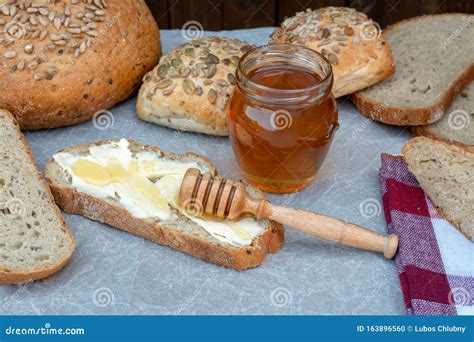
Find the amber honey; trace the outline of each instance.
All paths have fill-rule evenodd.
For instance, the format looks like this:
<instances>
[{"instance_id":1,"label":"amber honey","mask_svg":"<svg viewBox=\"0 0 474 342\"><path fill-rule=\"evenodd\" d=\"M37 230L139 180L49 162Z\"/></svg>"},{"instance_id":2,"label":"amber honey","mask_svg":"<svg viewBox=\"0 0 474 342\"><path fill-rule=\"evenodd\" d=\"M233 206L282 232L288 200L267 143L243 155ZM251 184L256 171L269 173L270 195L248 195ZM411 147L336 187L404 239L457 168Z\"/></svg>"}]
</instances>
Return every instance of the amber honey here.
<instances>
[{"instance_id":1,"label":"amber honey","mask_svg":"<svg viewBox=\"0 0 474 342\"><path fill-rule=\"evenodd\" d=\"M322 164L330 147L334 133L338 126L338 116L337 105L331 94L332 80L331 67L324 58L313 51L302 47L282 45L275 45L251 51L242 57L237 73L237 86L229 102L228 108L229 134L237 162L248 181L262 190L277 193L285 193L301 190L313 180ZM303 50L303 58L298 55Z\"/></svg>"}]
</instances>

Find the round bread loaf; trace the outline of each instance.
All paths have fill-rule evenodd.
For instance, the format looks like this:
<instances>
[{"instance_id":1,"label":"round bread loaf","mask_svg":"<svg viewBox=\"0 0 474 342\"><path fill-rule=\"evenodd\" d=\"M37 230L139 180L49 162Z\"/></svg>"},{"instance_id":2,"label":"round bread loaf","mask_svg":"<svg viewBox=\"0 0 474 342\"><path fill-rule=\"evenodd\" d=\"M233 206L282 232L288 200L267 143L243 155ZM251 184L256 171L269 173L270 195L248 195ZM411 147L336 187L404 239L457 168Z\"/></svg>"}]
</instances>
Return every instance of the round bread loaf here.
<instances>
[{"instance_id":1,"label":"round bread loaf","mask_svg":"<svg viewBox=\"0 0 474 342\"><path fill-rule=\"evenodd\" d=\"M236 84L235 71L240 57L254 46L240 40L214 36L192 40L174 49L161 59L159 65L151 72L146 75L137 100L137 112L140 119L179 130L198 132L213 135L224 136L228 135L228 129L225 109L229 98Z\"/></svg>"},{"instance_id":2,"label":"round bread loaf","mask_svg":"<svg viewBox=\"0 0 474 342\"><path fill-rule=\"evenodd\" d=\"M90 119L99 111L107 109L131 95L140 84L142 76L158 63L161 51L159 30L144 0L36 0L30 1L0 0L0 104L0 108L8 110L13 113L23 129L31 130L52 128L80 123Z\"/></svg>"},{"instance_id":3,"label":"round bread loaf","mask_svg":"<svg viewBox=\"0 0 474 342\"><path fill-rule=\"evenodd\" d=\"M317 51L326 57L333 67L334 79L333 93L336 98L368 87L383 80L393 74L395 70L394 62L390 48L383 38L380 27L363 13L359 12L352 8L338 7L326 7L314 10L309 9L285 20L281 25L270 37L270 43L287 43L303 45Z\"/></svg>"}]
</instances>

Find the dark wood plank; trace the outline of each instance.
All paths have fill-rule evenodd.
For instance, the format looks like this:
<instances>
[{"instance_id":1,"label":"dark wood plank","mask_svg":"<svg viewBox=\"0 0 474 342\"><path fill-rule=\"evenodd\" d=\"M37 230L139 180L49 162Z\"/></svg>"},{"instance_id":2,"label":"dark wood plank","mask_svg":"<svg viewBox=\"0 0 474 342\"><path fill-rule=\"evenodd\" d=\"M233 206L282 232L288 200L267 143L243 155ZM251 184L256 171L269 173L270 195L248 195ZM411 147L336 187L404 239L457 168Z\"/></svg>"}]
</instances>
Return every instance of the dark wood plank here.
<instances>
[{"instance_id":1,"label":"dark wood plank","mask_svg":"<svg viewBox=\"0 0 474 342\"><path fill-rule=\"evenodd\" d=\"M297 12L310 8L315 9L326 6L343 6L352 7L367 14L371 18L379 23L382 27L400 20L418 15L425 14L456 12L474 13L474 1L468 0L457 1L441 0L386 0L382 1L370 0L146 0L156 19L160 28L171 28L180 29L187 21L198 21L207 30L235 29L279 25L285 18L293 16Z\"/></svg>"},{"instance_id":2,"label":"dark wood plank","mask_svg":"<svg viewBox=\"0 0 474 342\"><path fill-rule=\"evenodd\" d=\"M366 14L370 18L380 24L382 17L383 6L383 2L379 1L369 0L346 0L346 6L349 7L354 8L359 11Z\"/></svg>"},{"instance_id":3,"label":"dark wood plank","mask_svg":"<svg viewBox=\"0 0 474 342\"><path fill-rule=\"evenodd\" d=\"M474 13L474 1L470 0L457 1L439 0L420 0L420 14L448 13L453 12L470 13Z\"/></svg>"},{"instance_id":4,"label":"dark wood plank","mask_svg":"<svg viewBox=\"0 0 474 342\"><path fill-rule=\"evenodd\" d=\"M168 0L148 0L146 1L156 20L160 29L166 29L170 28L170 13Z\"/></svg>"},{"instance_id":5,"label":"dark wood plank","mask_svg":"<svg viewBox=\"0 0 474 342\"><path fill-rule=\"evenodd\" d=\"M202 26L204 30L221 30L222 28L223 0L202 0L198 1L194 0L168 0L170 3L171 27L177 29L181 28L191 21L197 22Z\"/></svg>"},{"instance_id":6,"label":"dark wood plank","mask_svg":"<svg viewBox=\"0 0 474 342\"><path fill-rule=\"evenodd\" d=\"M276 0L224 0L224 13L223 28L226 29L252 28L257 27L272 26L276 25L275 19L276 9Z\"/></svg>"},{"instance_id":7,"label":"dark wood plank","mask_svg":"<svg viewBox=\"0 0 474 342\"><path fill-rule=\"evenodd\" d=\"M472 0L465 0L463 1L447 1L445 4L445 11L448 12L456 12L474 14L474 1Z\"/></svg>"},{"instance_id":8,"label":"dark wood plank","mask_svg":"<svg viewBox=\"0 0 474 342\"><path fill-rule=\"evenodd\" d=\"M387 0L382 2L381 1L382 6L381 15L379 23L382 27L395 23L401 20L416 16L417 16L419 11L417 1L409 0Z\"/></svg>"},{"instance_id":9,"label":"dark wood plank","mask_svg":"<svg viewBox=\"0 0 474 342\"><path fill-rule=\"evenodd\" d=\"M419 15L426 14L430 15L428 14L444 13L445 11L445 1L443 0L420 0L419 11Z\"/></svg>"},{"instance_id":10,"label":"dark wood plank","mask_svg":"<svg viewBox=\"0 0 474 342\"><path fill-rule=\"evenodd\" d=\"M292 17L295 13L306 10L307 8L316 9L323 7L330 6L345 6L345 0L278 0L278 26L285 18Z\"/></svg>"}]
</instances>

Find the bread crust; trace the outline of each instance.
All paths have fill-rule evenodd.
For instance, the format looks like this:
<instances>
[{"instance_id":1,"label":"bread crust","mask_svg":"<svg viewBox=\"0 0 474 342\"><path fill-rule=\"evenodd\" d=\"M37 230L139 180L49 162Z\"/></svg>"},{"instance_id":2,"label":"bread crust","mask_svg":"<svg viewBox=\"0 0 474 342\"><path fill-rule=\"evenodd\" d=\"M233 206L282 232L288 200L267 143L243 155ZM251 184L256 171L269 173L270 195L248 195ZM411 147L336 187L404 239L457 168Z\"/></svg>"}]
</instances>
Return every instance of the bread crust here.
<instances>
[{"instance_id":1,"label":"bread crust","mask_svg":"<svg viewBox=\"0 0 474 342\"><path fill-rule=\"evenodd\" d=\"M440 140L448 141L452 143L456 143L456 141L454 140L449 139L444 136L440 134L437 134L436 131L432 130L429 125L424 125L420 126L414 126L410 127L410 131L414 137L424 136L430 138Z\"/></svg>"},{"instance_id":2,"label":"bread crust","mask_svg":"<svg viewBox=\"0 0 474 342\"><path fill-rule=\"evenodd\" d=\"M266 229L262 234L255 238L250 246L237 247L202 240L197 237L185 234L179 231L164 227L156 223L135 217L122 208L111 203L73 189L55 184L51 176L54 159L50 158L46 166L45 173L56 202L65 212L84 216L89 218L144 238L159 244L164 245L214 264L238 270L242 270L258 266L264 263L267 253L275 253L279 251L284 241L284 229L282 225L272 221L267 221ZM134 141L129 141L131 151L144 150L158 153L167 158L182 160L198 160L210 168L212 174L216 175L215 165L207 159L193 153L189 153L179 156L173 153L161 151L158 147L147 145L142 145ZM108 143L110 141L103 141L94 144L80 145L62 150L68 152L74 152L83 151L93 145Z\"/></svg>"},{"instance_id":3,"label":"bread crust","mask_svg":"<svg viewBox=\"0 0 474 342\"><path fill-rule=\"evenodd\" d=\"M462 137L458 136L458 128L460 134L464 131L469 134L471 130L474 134L474 122L470 122L469 118L470 113L474 113L474 104L472 100L474 99L474 84L470 83L461 94L453 102L448 111L448 114L439 121L433 124L420 126L414 126L410 127L413 136L426 136L431 138L453 142L459 142L469 146L474 146L474 136L470 139L466 137ZM461 116L462 121L461 124L466 125L460 127L456 125L456 119L457 111ZM454 117L449 118L453 113ZM452 118L454 122L450 122ZM468 117L464 117L466 114ZM465 118L466 122L463 121Z\"/></svg>"},{"instance_id":4,"label":"bread crust","mask_svg":"<svg viewBox=\"0 0 474 342\"><path fill-rule=\"evenodd\" d=\"M299 12L293 17L286 19L279 28L270 35L270 43L290 43L303 45L321 53L331 61L330 54L338 61L332 63L334 78L333 95L337 98L364 89L385 79L395 72L395 66L390 47L385 41L379 27L364 14L353 9L342 7L325 7L313 11ZM308 28L308 19L312 17L315 23L321 24L318 29ZM368 32L363 32L365 28L372 29L377 36L368 38ZM326 43L335 36L337 40L341 35L347 39L343 41ZM346 27L342 29L334 20L345 20ZM334 33L339 30L342 33ZM345 36L346 31L350 34ZM318 19L313 17L318 15ZM324 30L328 30L325 35Z\"/></svg>"},{"instance_id":5,"label":"bread crust","mask_svg":"<svg viewBox=\"0 0 474 342\"><path fill-rule=\"evenodd\" d=\"M139 92L136 108L137 114L140 119L178 130L196 132L220 136L228 136L227 118L225 110L227 102L235 86L236 81L235 76L238 59L249 49L254 46L240 40L214 36L189 41L175 48L162 58L156 67L144 77L144 82ZM188 82L192 86L185 89L184 82ZM215 95L212 102L210 95L211 90ZM213 68L214 73L207 73ZM168 66L168 70L163 69Z\"/></svg>"},{"instance_id":6,"label":"bread crust","mask_svg":"<svg viewBox=\"0 0 474 342\"><path fill-rule=\"evenodd\" d=\"M55 211L58 218L61 223L62 230L66 232L72 243L71 249L69 254L57 264L47 268L30 272L6 272L0 268L0 284L19 284L41 279L47 278L59 271L67 264L71 257L76 246L76 242L74 237L63 218L60 210L55 204L54 198L47 183L44 178L41 172L37 171L36 175L38 180L41 184L43 189ZM0 113L4 114L10 117L15 126L16 131L24 147L25 151L28 155L32 164L35 165L35 159L27 142L20 130L20 126L14 118L8 111L0 110Z\"/></svg>"},{"instance_id":7,"label":"bread crust","mask_svg":"<svg viewBox=\"0 0 474 342\"><path fill-rule=\"evenodd\" d=\"M410 169L410 164L406 161L405 157L411 150L416 143L420 141L423 141L430 144L439 144L449 149L454 149L461 153L466 154L474 161L474 147L465 145L461 143L457 142L449 142L444 140L436 139L431 138L423 136L419 136L411 139L405 143L405 144L402 148L403 157L407 164L409 169ZM462 228L460 224L450 220L447 218L449 217L442 207L437 204L431 197L430 199L432 203L433 203L440 214L461 232L465 236L472 241L474 241L474 237L468 232ZM427 193L425 191L425 196L429 197ZM414 174L414 173L410 170Z\"/></svg>"},{"instance_id":8,"label":"bread crust","mask_svg":"<svg viewBox=\"0 0 474 342\"><path fill-rule=\"evenodd\" d=\"M414 137L425 137L446 142L453 145L462 146L462 147L470 152L474 152L474 145L467 145L455 140L450 139L442 135L438 134L433 130L430 129L429 126L415 126L411 127L411 132Z\"/></svg>"},{"instance_id":9,"label":"bread crust","mask_svg":"<svg viewBox=\"0 0 474 342\"><path fill-rule=\"evenodd\" d=\"M372 101L365 97L362 91L353 94L353 99L359 112L370 119L382 122L386 124L401 126L411 126L426 125L438 121L448 110L454 100L474 78L474 62L462 73L457 78L446 90L439 99L429 106L418 108L394 107L388 106L383 103ZM403 20L387 27L385 32L392 30L401 25L421 19L436 16L451 16L455 15L464 16L468 14L458 13L451 13L447 14L425 15Z\"/></svg>"},{"instance_id":10,"label":"bread crust","mask_svg":"<svg viewBox=\"0 0 474 342\"><path fill-rule=\"evenodd\" d=\"M74 57L74 51L67 52L70 45L75 38L69 38L70 43L50 51L48 46L53 45L51 34L68 34L72 28L66 29L63 24L58 31L51 22L44 28L40 25L35 26L49 33L43 40L36 38L15 40L8 46L0 45L0 53L2 61L0 69L0 108L5 108L14 114L22 129L33 130L52 128L76 124L91 119L97 112L108 109L117 103L132 95L140 85L142 76L157 64L161 51L159 30L144 0L110 0L105 10L104 21L95 23L96 38L83 33L84 40L91 39L92 43L81 55ZM32 70L23 66L19 69L20 63L25 59L28 63L42 54L42 62ZM72 10L83 3L74 6L67 0L56 1L54 9L60 13L65 5ZM29 42L34 45L34 53L27 54L23 51L24 45ZM7 60L2 56L9 51L16 51L17 57ZM56 68L56 74L50 79L45 74L49 68ZM74 11L71 16L71 23L80 24L80 20L76 19Z\"/></svg>"}]
</instances>

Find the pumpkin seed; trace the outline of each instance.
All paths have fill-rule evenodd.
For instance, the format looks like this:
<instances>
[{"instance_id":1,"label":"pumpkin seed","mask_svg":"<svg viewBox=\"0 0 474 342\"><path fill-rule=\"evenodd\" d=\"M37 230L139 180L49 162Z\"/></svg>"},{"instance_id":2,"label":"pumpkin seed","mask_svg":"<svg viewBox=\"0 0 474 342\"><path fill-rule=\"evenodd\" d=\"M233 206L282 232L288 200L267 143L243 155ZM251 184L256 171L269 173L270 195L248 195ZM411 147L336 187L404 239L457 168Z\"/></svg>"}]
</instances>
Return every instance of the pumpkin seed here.
<instances>
[{"instance_id":1,"label":"pumpkin seed","mask_svg":"<svg viewBox=\"0 0 474 342\"><path fill-rule=\"evenodd\" d=\"M197 88L196 86L196 92L195 90L196 95L201 96L203 92L203 91L202 87L198 86Z\"/></svg>"},{"instance_id":2,"label":"pumpkin seed","mask_svg":"<svg viewBox=\"0 0 474 342\"><path fill-rule=\"evenodd\" d=\"M196 89L195 85L193 81L188 79L185 79L182 84L183 89L187 94L192 95L194 94Z\"/></svg>"},{"instance_id":3,"label":"pumpkin seed","mask_svg":"<svg viewBox=\"0 0 474 342\"><path fill-rule=\"evenodd\" d=\"M178 68L179 66L183 64L182 60L178 58L175 58L171 60L171 66L175 67L173 68Z\"/></svg>"},{"instance_id":4,"label":"pumpkin seed","mask_svg":"<svg viewBox=\"0 0 474 342\"><path fill-rule=\"evenodd\" d=\"M158 67L157 72L158 76L162 78L166 78L166 76L170 68L170 64L168 63L166 63Z\"/></svg>"},{"instance_id":5,"label":"pumpkin seed","mask_svg":"<svg viewBox=\"0 0 474 342\"><path fill-rule=\"evenodd\" d=\"M228 80L230 84L235 85L237 82L236 77L233 75L235 74L229 73L228 72L227 79Z\"/></svg>"},{"instance_id":6,"label":"pumpkin seed","mask_svg":"<svg viewBox=\"0 0 474 342\"><path fill-rule=\"evenodd\" d=\"M160 81L156 84L156 86L158 89L162 89L166 88L172 84L172 80L170 79L164 79Z\"/></svg>"},{"instance_id":7,"label":"pumpkin seed","mask_svg":"<svg viewBox=\"0 0 474 342\"><path fill-rule=\"evenodd\" d=\"M184 53L185 53L186 56L190 57L194 57L194 50L195 52L194 48L190 47L188 48L186 48Z\"/></svg>"},{"instance_id":8,"label":"pumpkin seed","mask_svg":"<svg viewBox=\"0 0 474 342\"><path fill-rule=\"evenodd\" d=\"M211 78L216 74L217 68L216 69L216 64L212 63L210 63L207 65L207 69L206 76L207 78Z\"/></svg>"},{"instance_id":9,"label":"pumpkin seed","mask_svg":"<svg viewBox=\"0 0 474 342\"><path fill-rule=\"evenodd\" d=\"M216 104L215 103L217 99L217 93L214 89L210 89L207 95L207 97L208 101L212 104Z\"/></svg>"},{"instance_id":10,"label":"pumpkin seed","mask_svg":"<svg viewBox=\"0 0 474 342\"><path fill-rule=\"evenodd\" d=\"M213 54L209 53L211 54L208 54L206 58L206 62L210 63L219 64L220 62L219 58Z\"/></svg>"}]
</instances>

